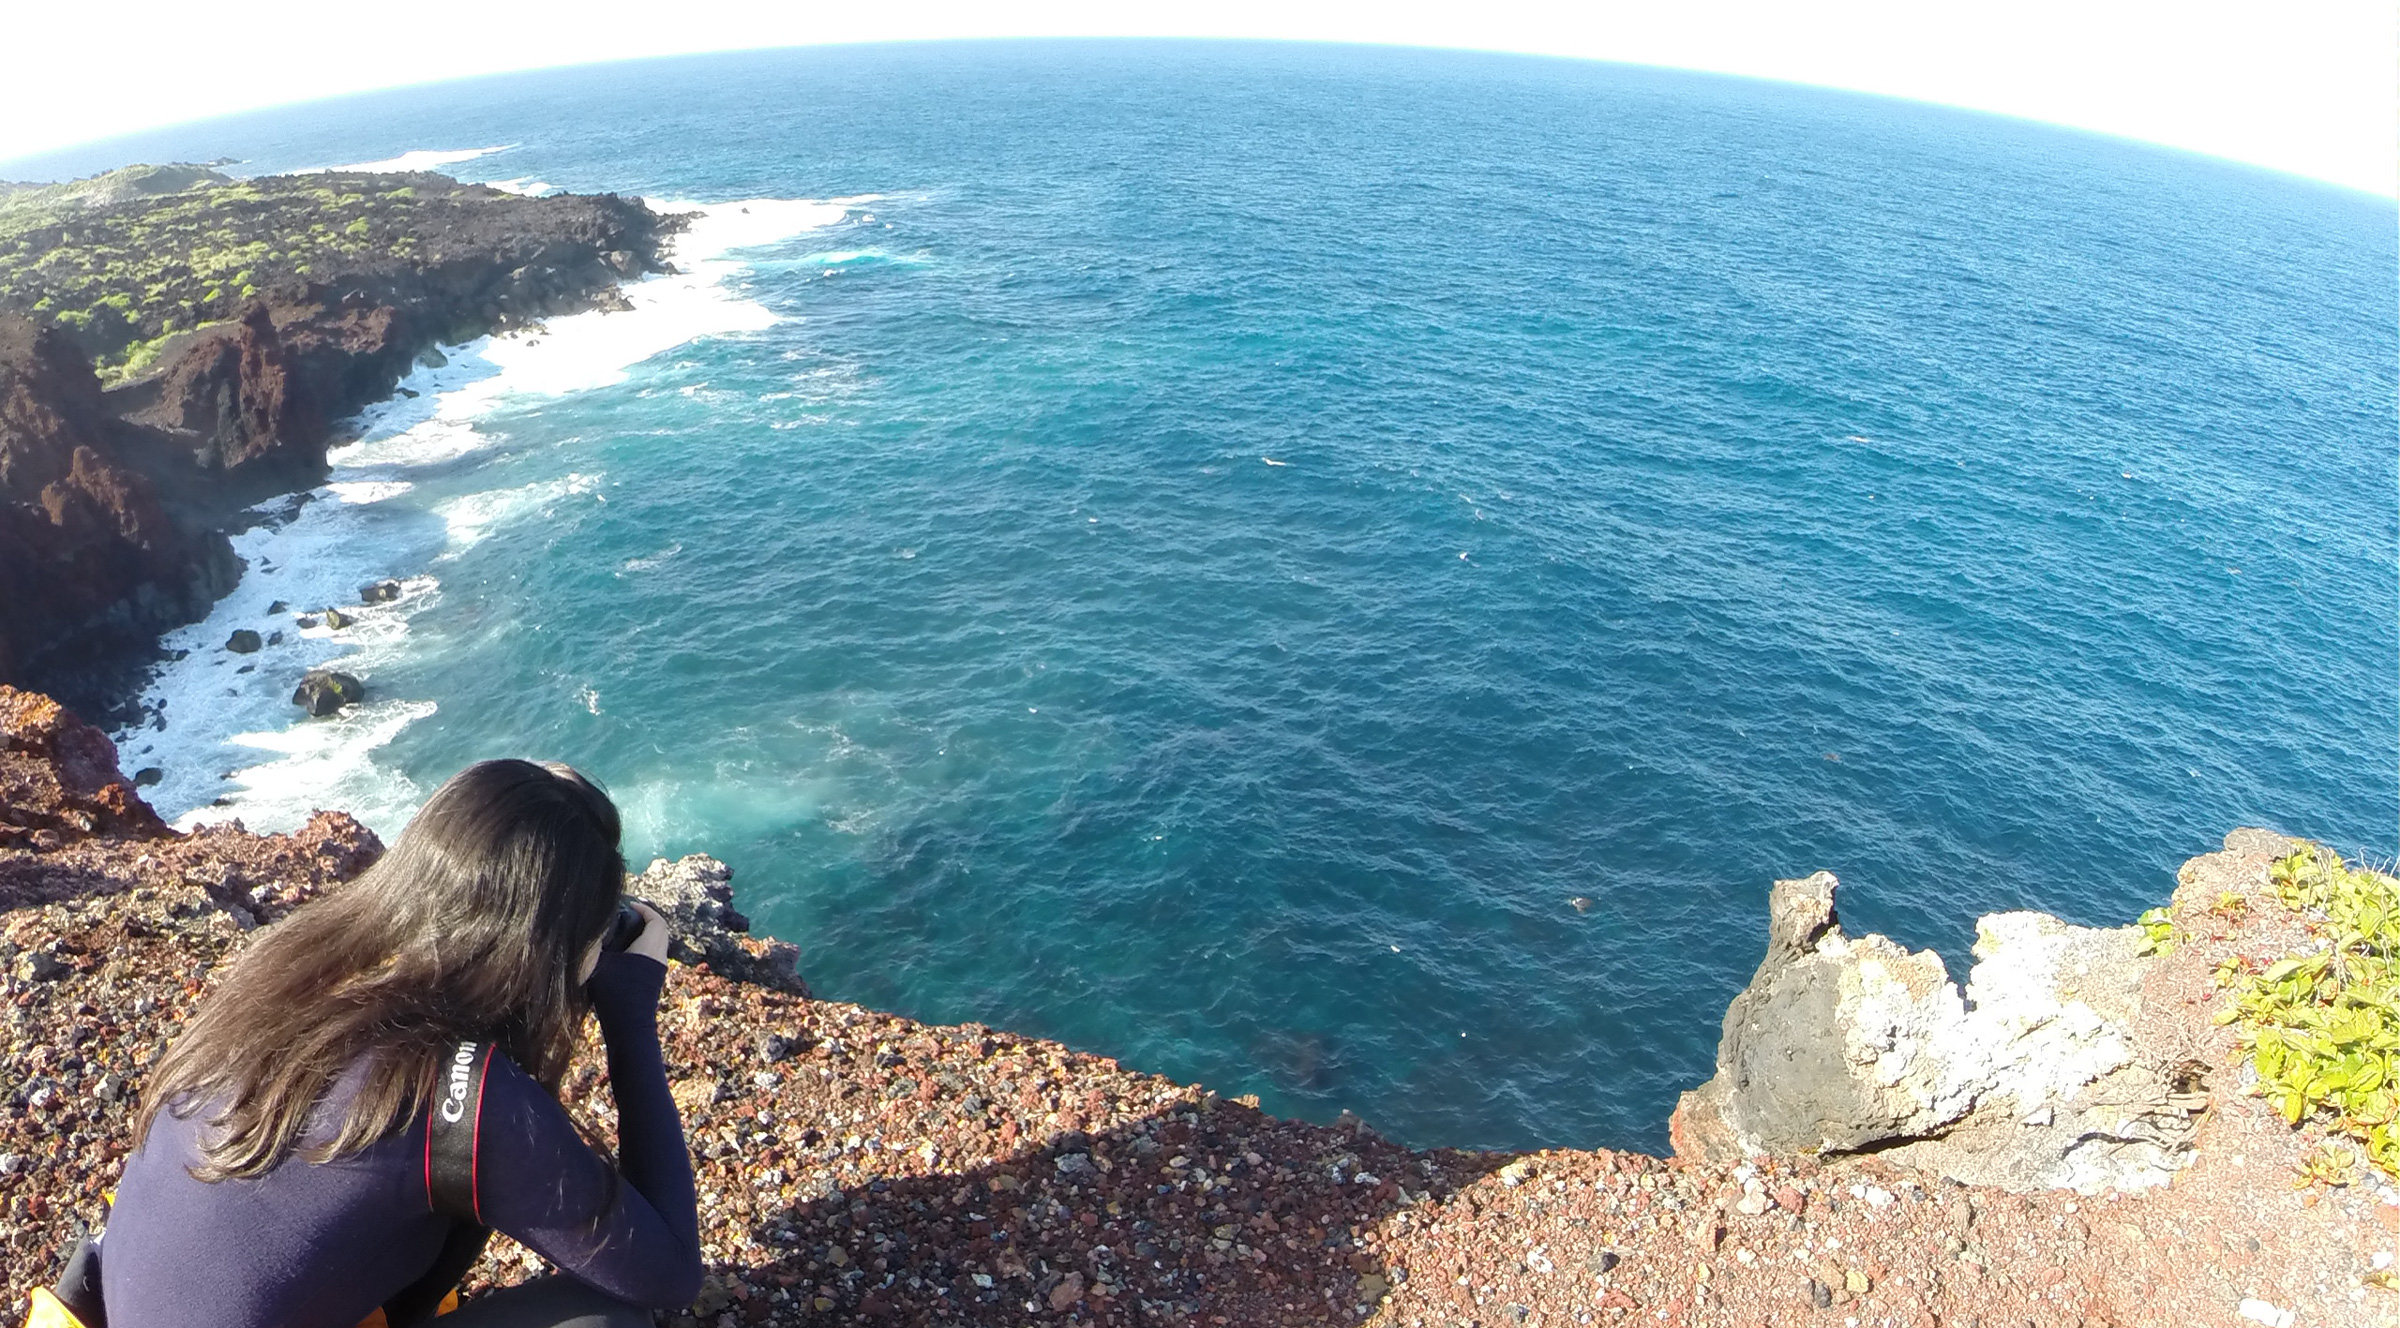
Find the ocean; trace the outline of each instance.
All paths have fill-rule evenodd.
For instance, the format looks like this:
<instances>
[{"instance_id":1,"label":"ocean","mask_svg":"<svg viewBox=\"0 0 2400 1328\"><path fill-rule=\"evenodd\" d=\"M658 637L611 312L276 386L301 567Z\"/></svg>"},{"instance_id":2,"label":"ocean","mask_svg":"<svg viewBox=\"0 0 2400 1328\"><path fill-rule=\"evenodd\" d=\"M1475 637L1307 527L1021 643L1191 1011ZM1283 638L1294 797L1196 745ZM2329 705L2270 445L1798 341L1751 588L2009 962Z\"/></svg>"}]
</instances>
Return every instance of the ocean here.
<instances>
[{"instance_id":1,"label":"ocean","mask_svg":"<svg viewBox=\"0 0 2400 1328\"><path fill-rule=\"evenodd\" d=\"M858 47L663 60L454 83L195 124L26 164L13 174L232 156L240 173L397 161L526 190L622 191L698 215L669 275L633 287L634 309L450 349L361 419L324 489L262 507L243 581L151 686L155 722L117 735L169 817L286 829L320 806L351 808L388 836L463 763L501 754L570 760L614 791L631 856L715 854L761 930L796 942L820 996L1041 1035L1318 1120L1347 1108L1410 1144L1661 1147L1673 1096L1709 1075L1722 1009L1760 957L1770 880L1834 870L1848 927L1940 949L1962 979L1977 915L2026 907L2113 926L2166 897L2176 863L2255 823L2388 860L2400 849L2399 257L2391 202L2162 149L1922 105L1699 75L1530 58L1280 44L1031 42ZM332 662L367 679L371 701L333 720L304 720L287 696L304 667ZM407 589L338 635L295 619L387 576ZM254 657L218 649L241 626L283 635Z\"/></svg>"}]
</instances>

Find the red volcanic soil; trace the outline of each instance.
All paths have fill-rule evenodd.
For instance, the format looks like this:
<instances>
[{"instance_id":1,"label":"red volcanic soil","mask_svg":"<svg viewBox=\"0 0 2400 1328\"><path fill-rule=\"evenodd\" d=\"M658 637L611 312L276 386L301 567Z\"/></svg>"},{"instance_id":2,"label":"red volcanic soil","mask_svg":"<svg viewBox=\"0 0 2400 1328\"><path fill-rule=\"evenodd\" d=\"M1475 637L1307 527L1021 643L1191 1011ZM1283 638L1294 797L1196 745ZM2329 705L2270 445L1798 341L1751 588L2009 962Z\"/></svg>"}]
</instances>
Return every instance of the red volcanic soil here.
<instances>
[{"instance_id":1,"label":"red volcanic soil","mask_svg":"<svg viewBox=\"0 0 2400 1328\"><path fill-rule=\"evenodd\" d=\"M2389 1266L2400 1195L2371 1172L2344 1188L2298 1186L2300 1158L2317 1141L2247 1095L2211 973L2225 956L2271 957L2308 944L2307 928L2266 890L2269 840L2245 831L2239 848L2188 863L2173 908L2187 940L2144 975L2141 1037L2151 1049L2203 1067L2193 1163L2166 1186L2132 1194L2016 1193L1961 1185L1868 1156L1703 1163L1600 1150L1511 1154L1400 1147L1361 1123L1300 1123L1059 1045L974 1025L937 1027L807 995L783 970L790 948L730 931L726 907L678 913L702 962L673 964L660 1025L700 1178L707 1289L673 1324L1342 1325L1954 1325L2362 1325L2400 1322ZM36 696L0 694L0 1132L0 1314L11 1316L119 1171L145 1067L253 929L363 870L381 846L350 818L329 811L289 837L225 828L178 836L143 815L96 734ZM600 1058L588 1055L569 1078L567 1099L606 1126L610 1114ZM471 1280L476 1287L522 1279L541 1261L501 1239Z\"/></svg>"}]
</instances>

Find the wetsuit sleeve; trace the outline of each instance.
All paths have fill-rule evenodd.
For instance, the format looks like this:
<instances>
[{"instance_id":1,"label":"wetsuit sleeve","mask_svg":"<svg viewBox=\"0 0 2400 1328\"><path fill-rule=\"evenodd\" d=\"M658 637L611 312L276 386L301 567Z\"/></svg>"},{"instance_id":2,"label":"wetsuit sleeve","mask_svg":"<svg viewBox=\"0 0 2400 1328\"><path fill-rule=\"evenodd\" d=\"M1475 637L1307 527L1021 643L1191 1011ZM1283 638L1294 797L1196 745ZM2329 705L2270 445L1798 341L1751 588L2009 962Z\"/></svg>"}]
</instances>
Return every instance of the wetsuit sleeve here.
<instances>
[{"instance_id":1,"label":"wetsuit sleeve","mask_svg":"<svg viewBox=\"0 0 2400 1328\"><path fill-rule=\"evenodd\" d=\"M693 1176L678 1114L668 1088L656 1027L656 1005L664 980L664 967L644 957L605 953L590 988L607 1047L611 1083L619 1112L620 1175L584 1142L557 1099L506 1057L495 1055L484 1090L474 1186L482 1222L515 1238L568 1273L621 1300L655 1309L682 1309L696 1297L702 1277Z\"/></svg>"}]
</instances>

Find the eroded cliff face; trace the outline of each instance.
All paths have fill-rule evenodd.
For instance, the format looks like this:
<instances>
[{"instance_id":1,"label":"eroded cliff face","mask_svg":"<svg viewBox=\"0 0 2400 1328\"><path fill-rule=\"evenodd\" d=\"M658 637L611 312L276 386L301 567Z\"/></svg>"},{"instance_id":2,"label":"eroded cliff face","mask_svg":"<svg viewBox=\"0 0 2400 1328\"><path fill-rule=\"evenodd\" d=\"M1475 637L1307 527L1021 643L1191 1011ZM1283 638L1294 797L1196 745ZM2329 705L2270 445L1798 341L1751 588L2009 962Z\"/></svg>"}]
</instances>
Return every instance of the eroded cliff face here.
<instances>
[{"instance_id":1,"label":"eroded cliff face","mask_svg":"<svg viewBox=\"0 0 2400 1328\"><path fill-rule=\"evenodd\" d=\"M157 632L200 616L235 581L239 569L226 538L199 520L175 518L162 498L153 468L176 469L173 455L145 445L110 415L90 363L63 332L0 315L0 680L56 670L83 653L134 648Z\"/></svg>"},{"instance_id":2,"label":"eroded cliff face","mask_svg":"<svg viewBox=\"0 0 2400 1328\"><path fill-rule=\"evenodd\" d=\"M0 680L35 683L91 711L113 705L129 680L123 662L143 656L157 633L202 616L240 575L225 532L248 504L318 481L341 421L386 395L427 348L586 309L623 307L619 281L664 268L660 250L676 223L615 195L522 198L429 175L342 175L235 185L212 175L193 192L115 199L60 222L41 263L11 270L0 308ZM315 264L258 265L256 295L217 313L223 293L167 256L146 255L142 289L165 291L101 331L95 322L72 334L36 312L49 282L81 300L95 294L83 268L52 270L57 254L138 226L148 209L176 217L213 243L272 237L307 219L318 195L339 201L406 199L357 218L364 238L346 251L312 252ZM147 335L144 371L104 392L90 353L118 355Z\"/></svg>"},{"instance_id":3,"label":"eroded cliff face","mask_svg":"<svg viewBox=\"0 0 2400 1328\"><path fill-rule=\"evenodd\" d=\"M171 833L120 771L114 746L107 737L46 696L0 685L0 846L53 850L73 841L99 836L133 839L159 838Z\"/></svg>"}]
</instances>

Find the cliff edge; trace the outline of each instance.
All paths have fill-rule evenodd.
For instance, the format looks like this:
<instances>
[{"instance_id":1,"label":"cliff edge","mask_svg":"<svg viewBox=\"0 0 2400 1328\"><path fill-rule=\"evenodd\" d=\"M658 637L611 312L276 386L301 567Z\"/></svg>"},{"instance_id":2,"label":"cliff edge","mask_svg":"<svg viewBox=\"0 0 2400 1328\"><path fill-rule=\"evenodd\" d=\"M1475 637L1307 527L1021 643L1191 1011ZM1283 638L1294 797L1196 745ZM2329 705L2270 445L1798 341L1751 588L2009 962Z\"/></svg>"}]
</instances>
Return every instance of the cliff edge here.
<instances>
[{"instance_id":1,"label":"cliff edge","mask_svg":"<svg viewBox=\"0 0 2400 1328\"><path fill-rule=\"evenodd\" d=\"M2400 1323L2391 1250L2400 1198L2383 1171L2328 1163L2364 1122L2302 1111L2297 1128L2261 1096L2249 1021L2217 1017L2237 995L2330 970L2349 922L2294 885L2292 840L2239 830L2182 869L2172 901L2132 929L2076 929L2032 913L1988 918L1966 989L1950 984L1938 958L1840 932L1830 876L1778 883L1760 975L1728 1012L1717 1075L1677 1111L1677 1157L1569 1149L1517 1154L1399 1147L1356 1119L1311 1125L1057 1045L975 1025L938 1027L807 995L790 945L749 936L724 865L701 857L652 864L629 885L671 910L681 930L661 1014L661 1035L698 1169L708 1286L672 1324L1452 1325L2329 1325ZM145 813L103 736L46 699L0 687L0 1315L13 1315L119 1171L144 1069L252 931L361 872L383 847L350 817L326 811L291 836L256 836L230 825L177 835ZM479 1288L528 1276L539 1258L501 1239L471 1279ZM569 1073L568 1098L608 1124L603 1066L589 1055ZM2361 895L2381 926L2389 877Z\"/></svg>"}]
</instances>

